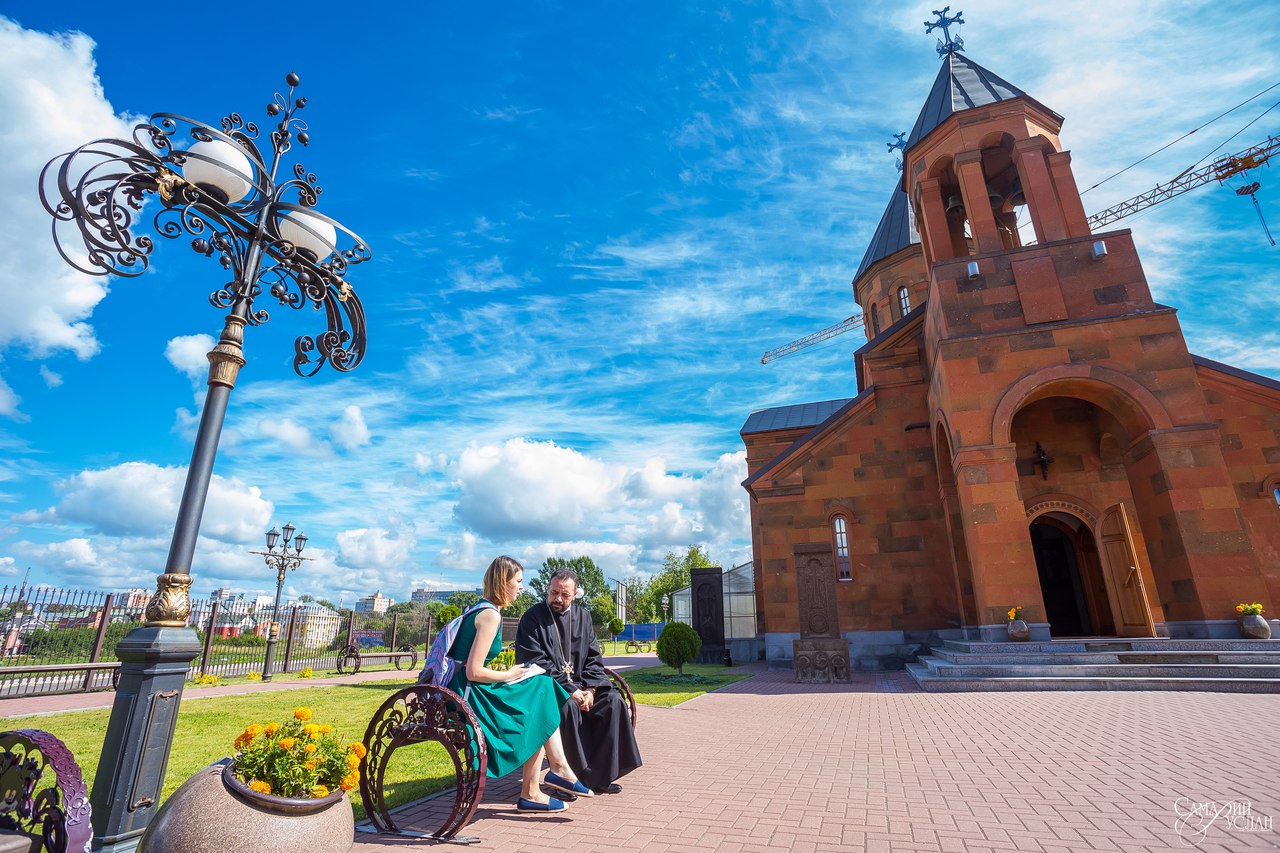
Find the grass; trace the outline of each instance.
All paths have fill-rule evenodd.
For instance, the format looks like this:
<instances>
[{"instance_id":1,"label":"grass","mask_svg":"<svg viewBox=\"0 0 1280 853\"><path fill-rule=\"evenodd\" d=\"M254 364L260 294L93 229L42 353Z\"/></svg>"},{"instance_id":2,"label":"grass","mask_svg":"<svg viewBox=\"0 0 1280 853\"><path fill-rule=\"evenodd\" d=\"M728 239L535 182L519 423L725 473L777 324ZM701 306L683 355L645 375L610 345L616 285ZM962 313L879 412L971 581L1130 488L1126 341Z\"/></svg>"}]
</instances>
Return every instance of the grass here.
<instances>
[{"instance_id":1,"label":"grass","mask_svg":"<svg viewBox=\"0 0 1280 853\"><path fill-rule=\"evenodd\" d=\"M200 698L200 688L188 688L180 710L162 793L162 800L199 769L233 753L232 741L251 723L284 722L298 705L313 708L316 722L332 724L344 741L362 740L371 716L392 692L414 682L412 677L404 679L205 698ZM686 665L682 676L666 665L632 670L623 673L639 704L670 707L748 676L720 665ZM389 808L411 802L453 785L453 767L442 745L424 742L395 750L383 781ZM74 754L91 787L111 709L3 718L3 729L32 728L48 730L63 740ZM358 788L349 795L358 820L365 817Z\"/></svg>"},{"instance_id":2,"label":"grass","mask_svg":"<svg viewBox=\"0 0 1280 853\"><path fill-rule=\"evenodd\" d=\"M748 673L712 664L685 664L682 675L666 665L628 670L622 673L639 704L664 707L671 707L747 677Z\"/></svg>"}]
</instances>

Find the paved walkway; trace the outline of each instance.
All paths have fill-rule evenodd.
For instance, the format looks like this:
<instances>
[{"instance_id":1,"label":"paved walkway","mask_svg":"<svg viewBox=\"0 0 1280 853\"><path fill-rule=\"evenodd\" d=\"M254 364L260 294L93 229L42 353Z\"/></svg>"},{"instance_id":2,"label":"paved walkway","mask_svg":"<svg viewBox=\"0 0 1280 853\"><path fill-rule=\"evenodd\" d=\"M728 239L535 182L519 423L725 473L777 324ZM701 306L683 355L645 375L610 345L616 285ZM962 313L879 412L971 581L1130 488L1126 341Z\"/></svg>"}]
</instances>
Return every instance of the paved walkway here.
<instances>
[{"instance_id":1,"label":"paved walkway","mask_svg":"<svg viewBox=\"0 0 1280 853\"><path fill-rule=\"evenodd\" d=\"M646 765L623 779L623 794L578 800L563 816L531 817L514 811L519 774L491 781L467 834L481 837L477 849L583 851L1060 851L1122 850L1126 853L1188 849L1227 851L1274 849L1280 842L1273 819L1280 816L1280 787L1274 769L1280 761L1280 695L1150 692L925 694L904 674L859 674L852 685L796 686L787 672L771 672L753 664L754 677L672 709L641 707L638 733ZM405 807L401 823L431 830L448 809L452 795ZM422 847L422 842L357 833L355 853Z\"/></svg>"}]
</instances>

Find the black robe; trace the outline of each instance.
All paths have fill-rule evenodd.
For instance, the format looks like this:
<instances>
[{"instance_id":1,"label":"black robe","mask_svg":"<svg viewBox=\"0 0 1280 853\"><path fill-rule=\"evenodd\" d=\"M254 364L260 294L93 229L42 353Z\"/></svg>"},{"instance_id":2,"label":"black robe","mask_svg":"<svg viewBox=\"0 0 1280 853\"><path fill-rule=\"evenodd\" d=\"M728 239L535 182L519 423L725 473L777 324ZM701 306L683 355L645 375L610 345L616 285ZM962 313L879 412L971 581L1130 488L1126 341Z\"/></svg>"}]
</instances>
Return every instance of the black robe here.
<instances>
[{"instance_id":1,"label":"black robe","mask_svg":"<svg viewBox=\"0 0 1280 853\"><path fill-rule=\"evenodd\" d=\"M576 702L571 700L562 706L561 736L567 760L582 783L594 790L603 790L614 781L642 764L625 699L612 686L604 668L601 652L595 637L589 612L575 604L565 616L557 616L545 602L539 602L529 609L520 620L516 641L516 662L522 664L539 664L570 693L582 688L595 688L595 697L590 712L583 713ZM563 669L562 650L573 667L571 677ZM568 632L572 621L572 637Z\"/></svg>"}]
</instances>

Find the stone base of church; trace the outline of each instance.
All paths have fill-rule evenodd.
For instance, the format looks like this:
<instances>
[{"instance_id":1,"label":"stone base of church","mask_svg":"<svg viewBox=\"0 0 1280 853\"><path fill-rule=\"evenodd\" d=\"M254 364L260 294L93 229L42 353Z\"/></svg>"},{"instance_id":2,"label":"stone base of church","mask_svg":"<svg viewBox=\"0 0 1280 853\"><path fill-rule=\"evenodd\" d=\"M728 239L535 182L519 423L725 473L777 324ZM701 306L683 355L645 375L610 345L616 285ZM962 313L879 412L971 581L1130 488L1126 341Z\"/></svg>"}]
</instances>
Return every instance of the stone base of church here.
<instances>
[{"instance_id":1,"label":"stone base of church","mask_svg":"<svg viewBox=\"0 0 1280 853\"><path fill-rule=\"evenodd\" d=\"M1011 642L1008 633L1008 622L1002 622L997 624L979 626L977 640L988 643L999 642ZM1051 639L1049 623L1034 623L1029 622L1028 626L1031 632L1030 641L1035 642L1046 642Z\"/></svg>"},{"instance_id":2,"label":"stone base of church","mask_svg":"<svg viewBox=\"0 0 1280 853\"><path fill-rule=\"evenodd\" d=\"M1172 639L1197 639L1238 640L1242 638L1238 620L1234 619L1209 620L1170 622L1166 623L1168 637ZM1273 637L1280 637L1280 619L1268 619Z\"/></svg>"},{"instance_id":3,"label":"stone base of church","mask_svg":"<svg viewBox=\"0 0 1280 853\"><path fill-rule=\"evenodd\" d=\"M764 639L760 637L753 637L749 638L727 638L725 643L735 665L740 664L766 660Z\"/></svg>"},{"instance_id":4,"label":"stone base of church","mask_svg":"<svg viewBox=\"0 0 1280 853\"><path fill-rule=\"evenodd\" d=\"M904 669L907 662L914 661L919 655L928 653L930 647L948 639L957 640L976 638L966 637L964 628L911 631L896 630L845 632L841 636L848 645L850 669L854 671L888 671ZM764 634L762 639L769 668L794 669L795 663L793 655L794 641L801 639L798 633L779 633Z\"/></svg>"}]
</instances>

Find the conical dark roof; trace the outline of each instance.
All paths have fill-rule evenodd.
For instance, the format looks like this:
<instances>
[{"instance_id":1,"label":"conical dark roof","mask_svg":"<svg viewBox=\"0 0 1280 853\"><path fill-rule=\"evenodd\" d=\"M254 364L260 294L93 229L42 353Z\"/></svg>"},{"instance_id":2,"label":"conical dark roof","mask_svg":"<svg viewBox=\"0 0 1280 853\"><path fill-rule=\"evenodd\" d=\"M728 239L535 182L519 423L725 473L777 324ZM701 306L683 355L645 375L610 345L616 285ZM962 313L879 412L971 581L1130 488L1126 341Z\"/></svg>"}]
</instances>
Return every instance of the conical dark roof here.
<instances>
[{"instance_id":1,"label":"conical dark roof","mask_svg":"<svg viewBox=\"0 0 1280 853\"><path fill-rule=\"evenodd\" d=\"M908 150L954 113L1024 96L1061 120L1060 116L1038 103L1024 92L960 53L952 52L944 57L942 66L925 103L906 142Z\"/></svg>"},{"instance_id":2,"label":"conical dark roof","mask_svg":"<svg viewBox=\"0 0 1280 853\"><path fill-rule=\"evenodd\" d=\"M878 261L900 250L920 241L911 213L908 197L899 184L895 188L888 205L883 214L854 278L855 282L871 266Z\"/></svg>"}]
</instances>

